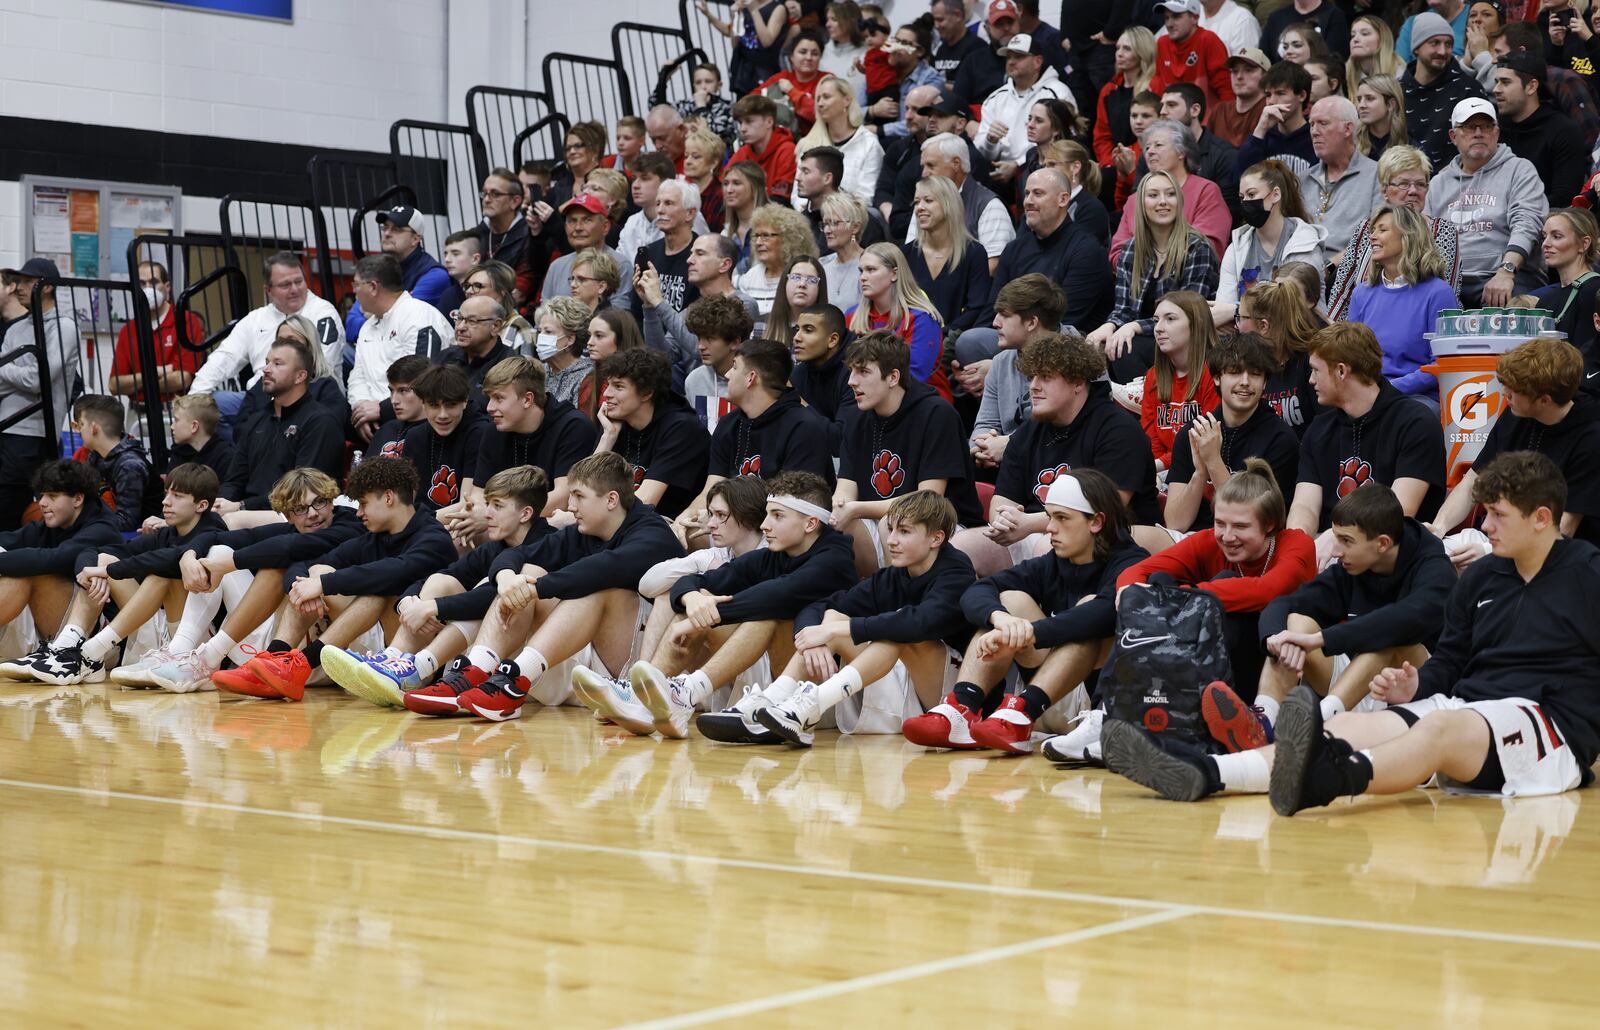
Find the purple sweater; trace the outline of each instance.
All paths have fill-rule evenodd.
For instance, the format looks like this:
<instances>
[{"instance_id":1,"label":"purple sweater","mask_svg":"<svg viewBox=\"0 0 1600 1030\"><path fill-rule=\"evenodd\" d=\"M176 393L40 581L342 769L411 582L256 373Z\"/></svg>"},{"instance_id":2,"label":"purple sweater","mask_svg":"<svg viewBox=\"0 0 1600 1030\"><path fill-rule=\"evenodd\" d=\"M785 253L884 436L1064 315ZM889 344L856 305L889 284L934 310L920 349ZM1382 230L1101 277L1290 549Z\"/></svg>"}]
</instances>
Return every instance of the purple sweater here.
<instances>
[{"instance_id":1,"label":"purple sweater","mask_svg":"<svg viewBox=\"0 0 1600 1030\"><path fill-rule=\"evenodd\" d=\"M1345 320L1368 325L1377 337L1383 352L1382 372L1400 392L1410 395L1429 393L1437 388L1436 377L1419 369L1434 360L1431 345L1423 334L1433 331L1440 311L1459 306L1459 300L1446 282L1438 278L1398 289L1364 284L1356 287Z\"/></svg>"}]
</instances>

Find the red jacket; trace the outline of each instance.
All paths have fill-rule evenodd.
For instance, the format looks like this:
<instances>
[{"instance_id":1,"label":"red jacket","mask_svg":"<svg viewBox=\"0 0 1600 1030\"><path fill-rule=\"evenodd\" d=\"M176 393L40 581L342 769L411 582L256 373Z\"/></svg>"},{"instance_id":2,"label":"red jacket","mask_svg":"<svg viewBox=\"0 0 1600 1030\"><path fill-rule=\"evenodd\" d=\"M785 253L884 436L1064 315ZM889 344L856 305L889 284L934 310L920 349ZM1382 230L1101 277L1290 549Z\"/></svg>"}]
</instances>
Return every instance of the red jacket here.
<instances>
[{"instance_id":1,"label":"red jacket","mask_svg":"<svg viewBox=\"0 0 1600 1030\"><path fill-rule=\"evenodd\" d=\"M1165 573L1181 584L1189 584L1217 595L1228 613L1260 612L1272 601L1291 592L1316 576L1315 542L1306 533L1295 529L1285 529L1276 535L1274 547L1263 562L1236 568L1225 559L1211 528L1194 534L1128 568L1118 578L1116 587L1146 583L1155 573ZM1225 571L1238 572L1236 577L1213 581L1215 576Z\"/></svg>"},{"instance_id":2,"label":"red jacket","mask_svg":"<svg viewBox=\"0 0 1600 1030\"><path fill-rule=\"evenodd\" d=\"M758 86L756 92L764 95L769 88L777 86L780 81L788 81L793 89L785 97L795 115L802 135L811 130L815 120L815 91L822 78L820 73L808 82L801 82L792 70L783 70L772 76Z\"/></svg>"},{"instance_id":3,"label":"red jacket","mask_svg":"<svg viewBox=\"0 0 1600 1030\"><path fill-rule=\"evenodd\" d=\"M1141 405L1141 423L1152 444L1153 456L1164 467L1171 468L1175 432L1199 414L1211 412L1220 405L1220 398L1208 368L1201 368L1201 377L1193 398L1185 400L1189 390L1188 376L1174 376L1171 401L1161 402L1157 397L1156 372L1152 367L1146 374Z\"/></svg>"},{"instance_id":4,"label":"red jacket","mask_svg":"<svg viewBox=\"0 0 1600 1030\"><path fill-rule=\"evenodd\" d=\"M1174 43L1170 36L1164 35L1157 39L1157 68L1151 83L1151 91L1159 95L1173 82L1189 82L1198 85L1207 95L1208 110L1224 100L1231 103L1234 99L1226 46L1217 35L1209 30L1199 27L1181 44Z\"/></svg>"},{"instance_id":5,"label":"red jacket","mask_svg":"<svg viewBox=\"0 0 1600 1030\"><path fill-rule=\"evenodd\" d=\"M177 342L175 315L175 305L170 305L160 324L153 329L156 358L159 364L172 366L179 370L196 373L205 359L204 354L182 348ZM110 376L124 376L139 372L133 324L129 322L123 325L117 336ZM186 317L187 332L191 343L198 344L204 340L205 330L201 321L191 310ZM143 392L135 395L136 403L142 403ZM174 395L162 394L163 401L170 401Z\"/></svg>"},{"instance_id":6,"label":"red jacket","mask_svg":"<svg viewBox=\"0 0 1600 1030\"><path fill-rule=\"evenodd\" d=\"M788 130L782 127L774 127L765 151L758 154L747 144L735 150L728 162L729 166L742 160L754 161L762 167L767 177L767 188L769 196L784 204L789 203L797 167L794 138Z\"/></svg>"}]
</instances>

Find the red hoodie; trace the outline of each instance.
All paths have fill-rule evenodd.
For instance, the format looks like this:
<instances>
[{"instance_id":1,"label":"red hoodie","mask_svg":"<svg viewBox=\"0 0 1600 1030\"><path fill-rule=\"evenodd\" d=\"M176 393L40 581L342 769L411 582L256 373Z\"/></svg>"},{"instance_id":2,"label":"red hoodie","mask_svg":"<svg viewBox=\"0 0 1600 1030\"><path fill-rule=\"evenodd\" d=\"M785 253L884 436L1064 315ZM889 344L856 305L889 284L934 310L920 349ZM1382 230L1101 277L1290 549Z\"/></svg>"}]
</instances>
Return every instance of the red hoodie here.
<instances>
[{"instance_id":1,"label":"red hoodie","mask_svg":"<svg viewBox=\"0 0 1600 1030\"><path fill-rule=\"evenodd\" d=\"M1165 573L1181 584L1189 584L1217 595L1228 613L1260 612L1272 601L1291 592L1316 576L1315 544L1311 537L1297 529L1282 530L1276 536L1274 546L1263 561L1236 567L1225 559L1211 528L1192 534L1172 546L1128 568L1118 577L1117 588L1147 582L1155 573ZM1214 577L1225 571L1236 572L1236 577L1213 581Z\"/></svg>"},{"instance_id":2,"label":"red hoodie","mask_svg":"<svg viewBox=\"0 0 1600 1030\"><path fill-rule=\"evenodd\" d=\"M762 167L766 175L768 195L775 200L787 204L790 199L797 167L794 139L789 130L780 126L775 126L766 148L762 153L758 154L747 144L737 149L729 159L729 166L741 160L754 161Z\"/></svg>"},{"instance_id":3,"label":"red hoodie","mask_svg":"<svg viewBox=\"0 0 1600 1030\"><path fill-rule=\"evenodd\" d=\"M1156 373L1153 368L1146 373L1142 400L1141 423L1151 441L1154 458L1165 468L1170 468L1176 431L1199 414L1214 411L1220 404L1220 398L1208 368L1202 368L1200 381L1193 398L1184 400L1189 390L1188 376L1174 376L1172 388L1172 400L1163 403L1157 396Z\"/></svg>"},{"instance_id":4,"label":"red hoodie","mask_svg":"<svg viewBox=\"0 0 1600 1030\"><path fill-rule=\"evenodd\" d=\"M1182 44L1174 43L1170 36L1163 35L1157 39L1157 68L1150 86L1151 91L1160 96L1168 85L1178 82L1188 82L1199 86L1206 95L1208 110L1223 101L1233 102L1234 98L1228 62L1227 47L1213 31L1198 27Z\"/></svg>"}]
</instances>

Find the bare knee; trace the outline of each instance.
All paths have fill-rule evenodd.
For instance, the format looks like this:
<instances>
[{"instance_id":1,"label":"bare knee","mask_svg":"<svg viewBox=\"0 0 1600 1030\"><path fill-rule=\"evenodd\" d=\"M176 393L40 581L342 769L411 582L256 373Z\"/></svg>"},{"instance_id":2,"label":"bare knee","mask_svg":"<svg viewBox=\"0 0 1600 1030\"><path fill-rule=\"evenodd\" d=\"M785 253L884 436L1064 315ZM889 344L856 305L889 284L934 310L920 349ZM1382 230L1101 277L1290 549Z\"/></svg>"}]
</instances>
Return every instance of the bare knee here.
<instances>
[{"instance_id":1,"label":"bare knee","mask_svg":"<svg viewBox=\"0 0 1600 1030\"><path fill-rule=\"evenodd\" d=\"M1313 619L1303 614L1293 613L1287 617L1286 624L1289 631L1300 633L1319 633L1322 627Z\"/></svg>"}]
</instances>

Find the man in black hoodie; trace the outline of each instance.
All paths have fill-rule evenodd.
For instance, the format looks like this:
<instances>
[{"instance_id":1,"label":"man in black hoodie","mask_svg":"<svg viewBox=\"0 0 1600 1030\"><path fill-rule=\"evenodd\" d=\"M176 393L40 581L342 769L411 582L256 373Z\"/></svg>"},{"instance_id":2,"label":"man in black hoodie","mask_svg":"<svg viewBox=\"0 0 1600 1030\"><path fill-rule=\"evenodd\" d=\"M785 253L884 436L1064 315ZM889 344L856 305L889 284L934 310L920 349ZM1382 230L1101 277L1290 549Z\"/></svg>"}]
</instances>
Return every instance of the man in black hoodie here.
<instances>
[{"instance_id":1,"label":"man in black hoodie","mask_svg":"<svg viewBox=\"0 0 1600 1030\"><path fill-rule=\"evenodd\" d=\"M1583 187L1589 165L1583 134L1575 121L1543 102L1546 95L1543 84L1547 66L1543 57L1517 52L1500 59L1494 74L1494 99L1499 116L1500 140L1518 156L1530 162L1537 170L1545 186L1545 194L1551 210L1568 206Z\"/></svg>"},{"instance_id":2,"label":"man in black hoodie","mask_svg":"<svg viewBox=\"0 0 1600 1030\"><path fill-rule=\"evenodd\" d=\"M598 416L601 435L595 451L619 453L631 467L637 499L653 506L661 515L674 520L698 494L706 473L710 439L703 425L685 399L671 392L671 369L667 357L657 350L625 350L602 360L598 371L600 379L606 383Z\"/></svg>"},{"instance_id":3,"label":"man in black hoodie","mask_svg":"<svg viewBox=\"0 0 1600 1030\"><path fill-rule=\"evenodd\" d=\"M1418 33L1414 31L1412 40L1414 59L1405 69L1400 82L1405 109L1404 113L1411 143L1426 154L1434 170L1443 169L1457 154L1451 139L1451 114L1460 101L1474 97L1487 99L1477 80L1464 71L1454 55L1455 38L1449 22L1426 11L1417 20L1425 23L1426 38L1416 38Z\"/></svg>"},{"instance_id":4,"label":"man in black hoodie","mask_svg":"<svg viewBox=\"0 0 1600 1030\"><path fill-rule=\"evenodd\" d=\"M849 373L844 358L849 336L843 312L831 304L821 303L801 310L796 316L793 334L793 364L789 380L803 402L829 420L829 453L838 458L844 437L857 416L854 395L848 384Z\"/></svg>"},{"instance_id":5,"label":"man in black hoodie","mask_svg":"<svg viewBox=\"0 0 1600 1030\"><path fill-rule=\"evenodd\" d=\"M982 522L982 509L975 490L973 461L964 444L959 414L933 388L911 376L908 344L894 332L872 331L853 342L845 361L858 414L854 429L842 446L839 480L833 495L833 527L852 536L858 573L865 577L887 564L883 545L887 528L883 522L895 498L917 491L927 490L949 497L956 508L958 525L975 526Z\"/></svg>"},{"instance_id":6,"label":"man in black hoodie","mask_svg":"<svg viewBox=\"0 0 1600 1030\"><path fill-rule=\"evenodd\" d=\"M1298 681L1308 682L1320 694L1324 719L1352 709L1367 696L1369 683L1382 669L1410 663L1420 667L1435 644L1443 624L1446 600L1457 579L1443 547L1423 525L1404 516L1400 503L1390 489L1375 483L1350 493L1335 506L1332 515L1335 561L1310 582L1270 603L1259 618L1259 633L1267 655L1255 703L1270 722L1277 718L1279 705ZM1335 677L1334 656L1347 655L1349 664ZM1202 714L1211 717L1202 697Z\"/></svg>"},{"instance_id":7,"label":"man in black hoodie","mask_svg":"<svg viewBox=\"0 0 1600 1030\"><path fill-rule=\"evenodd\" d=\"M175 626L188 597L176 581L146 574L136 557L185 543L202 532L227 529L221 518L210 511L219 484L214 470L202 465L189 464L177 467L168 477L162 507L163 526L124 543L83 548L75 560L77 583L82 589L75 594L61 631L49 645L49 651L26 668L12 667L4 671L59 685L102 681L106 674L106 660L116 645L166 607L168 623ZM118 611L107 627L91 637L89 633L108 604L113 604Z\"/></svg>"},{"instance_id":8,"label":"man in black hoodie","mask_svg":"<svg viewBox=\"0 0 1600 1030\"><path fill-rule=\"evenodd\" d=\"M377 458L362 463L349 477L345 492L359 503L358 514L367 531L314 560L298 562L287 569L283 579L290 584L284 605L280 609L274 640L241 668L216 673L212 680L219 688L258 697L299 701L324 646L345 646L381 620L388 636L395 625L394 601L412 582L447 566L458 557L450 538L431 511L416 504L420 483L412 463L400 458ZM324 614L332 620L325 630L302 650L295 646Z\"/></svg>"},{"instance_id":9,"label":"man in black hoodie","mask_svg":"<svg viewBox=\"0 0 1600 1030\"><path fill-rule=\"evenodd\" d=\"M226 516L242 509L267 509L268 495L275 483L289 470L301 467L318 468L337 480L344 471L344 432L342 422L307 393L314 363L309 347L293 339L279 337L269 350L260 378L261 389L272 399L272 406L236 431L234 460L222 484L215 511Z\"/></svg>"},{"instance_id":10,"label":"man in black hoodie","mask_svg":"<svg viewBox=\"0 0 1600 1030\"><path fill-rule=\"evenodd\" d=\"M827 525L830 495L826 483L813 473L792 471L771 478L762 531L768 547L751 551L705 573L684 575L670 588L672 607L682 614L672 622L651 660L636 662L627 674L633 698L631 704L621 683L610 684L613 701L626 709L630 721L653 722L655 731L672 738L687 738L690 716L719 688L728 685L773 646L773 664L788 664L793 620L809 605L853 584L856 578L849 539ZM689 668L703 645L711 649L710 659L698 668Z\"/></svg>"},{"instance_id":11,"label":"man in black hoodie","mask_svg":"<svg viewBox=\"0 0 1600 1030\"><path fill-rule=\"evenodd\" d=\"M467 374L459 366L436 364L420 372L412 386L424 409L425 419L406 433L402 456L415 467L421 485L417 506L434 513L442 523L465 506L464 501L473 494L473 478L481 456L483 439L492 433L487 420L469 404L471 386Z\"/></svg>"},{"instance_id":12,"label":"man in black hoodie","mask_svg":"<svg viewBox=\"0 0 1600 1030\"><path fill-rule=\"evenodd\" d=\"M1060 285L1068 301L1062 323L1078 327L1100 325L1113 307L1114 277L1106 249L1088 232L1076 226L1068 215L1073 189L1063 173L1054 168L1041 168L1028 176L1023 201L1025 227L1002 252L994 274L991 298L976 322L978 326L989 326L994 320L994 308L1000 289L1013 278L1036 271ZM968 330L985 340L991 357L998 344L993 329ZM980 359L963 357L965 363Z\"/></svg>"},{"instance_id":13,"label":"man in black hoodie","mask_svg":"<svg viewBox=\"0 0 1600 1030\"><path fill-rule=\"evenodd\" d=\"M1333 507L1343 496L1373 480L1388 485L1400 500L1406 516L1426 521L1436 512L1444 494L1445 467L1444 444L1436 416L1426 407L1398 392L1382 374L1382 349L1367 325L1344 322L1325 327L1312 337L1309 362L1313 387L1322 410L1302 439L1297 482L1289 514L1288 526L1318 538L1318 567L1325 565L1333 543L1328 529Z\"/></svg>"},{"instance_id":14,"label":"man in black hoodie","mask_svg":"<svg viewBox=\"0 0 1600 1030\"><path fill-rule=\"evenodd\" d=\"M1153 454L1138 418L1119 406L1111 397L1103 353L1076 335L1048 334L1024 346L1017 366L1030 381L1031 421L1013 434L1002 458L989 511L989 526L959 532L953 542L968 554L980 576L989 575L1046 551L1049 517L1043 505L1051 483L1071 469L1094 468L1110 476L1139 524L1152 525L1159 516Z\"/></svg>"},{"instance_id":15,"label":"man in black hoodie","mask_svg":"<svg viewBox=\"0 0 1600 1030\"><path fill-rule=\"evenodd\" d=\"M77 555L85 548L117 545L123 537L100 497L98 474L82 463L59 459L37 467L31 481L43 521L28 523L13 531L0 533L0 625L11 623L26 609L31 612L36 628L59 626L73 594ZM18 662L28 664L50 653L47 640Z\"/></svg>"},{"instance_id":16,"label":"man in black hoodie","mask_svg":"<svg viewBox=\"0 0 1600 1030\"><path fill-rule=\"evenodd\" d=\"M825 419L802 403L799 395L788 386L792 362L786 347L777 341L758 339L744 342L727 373L727 396L735 410L719 419L709 447L709 472L701 492L674 522L674 529L683 541L704 534L707 496L712 486L722 480L750 474L767 480L780 472L800 470L815 473L831 485L834 479L833 458L827 447L829 427Z\"/></svg>"},{"instance_id":17,"label":"man in black hoodie","mask_svg":"<svg viewBox=\"0 0 1600 1030\"><path fill-rule=\"evenodd\" d=\"M1474 499L1488 508L1485 526L1496 552L1467 569L1450 595L1438 644L1425 665L1383 669L1369 684L1374 697L1390 705L1386 711L1338 715L1324 726L1316 692L1305 684L1295 688L1281 708L1274 746L1207 758L1162 742L1131 723L1107 721L1103 739L1107 766L1175 800L1194 800L1222 790L1269 792L1274 810L1285 816L1348 796L1407 793L1438 775L1441 782L1501 796L1532 796L1564 792L1589 782L1600 745L1600 694L1594 684L1600 658L1600 629L1592 615L1600 601L1600 552L1587 542L1562 539L1559 527L1566 487L1553 461L1533 452L1507 452L1484 469L1474 486Z\"/></svg>"}]
</instances>

